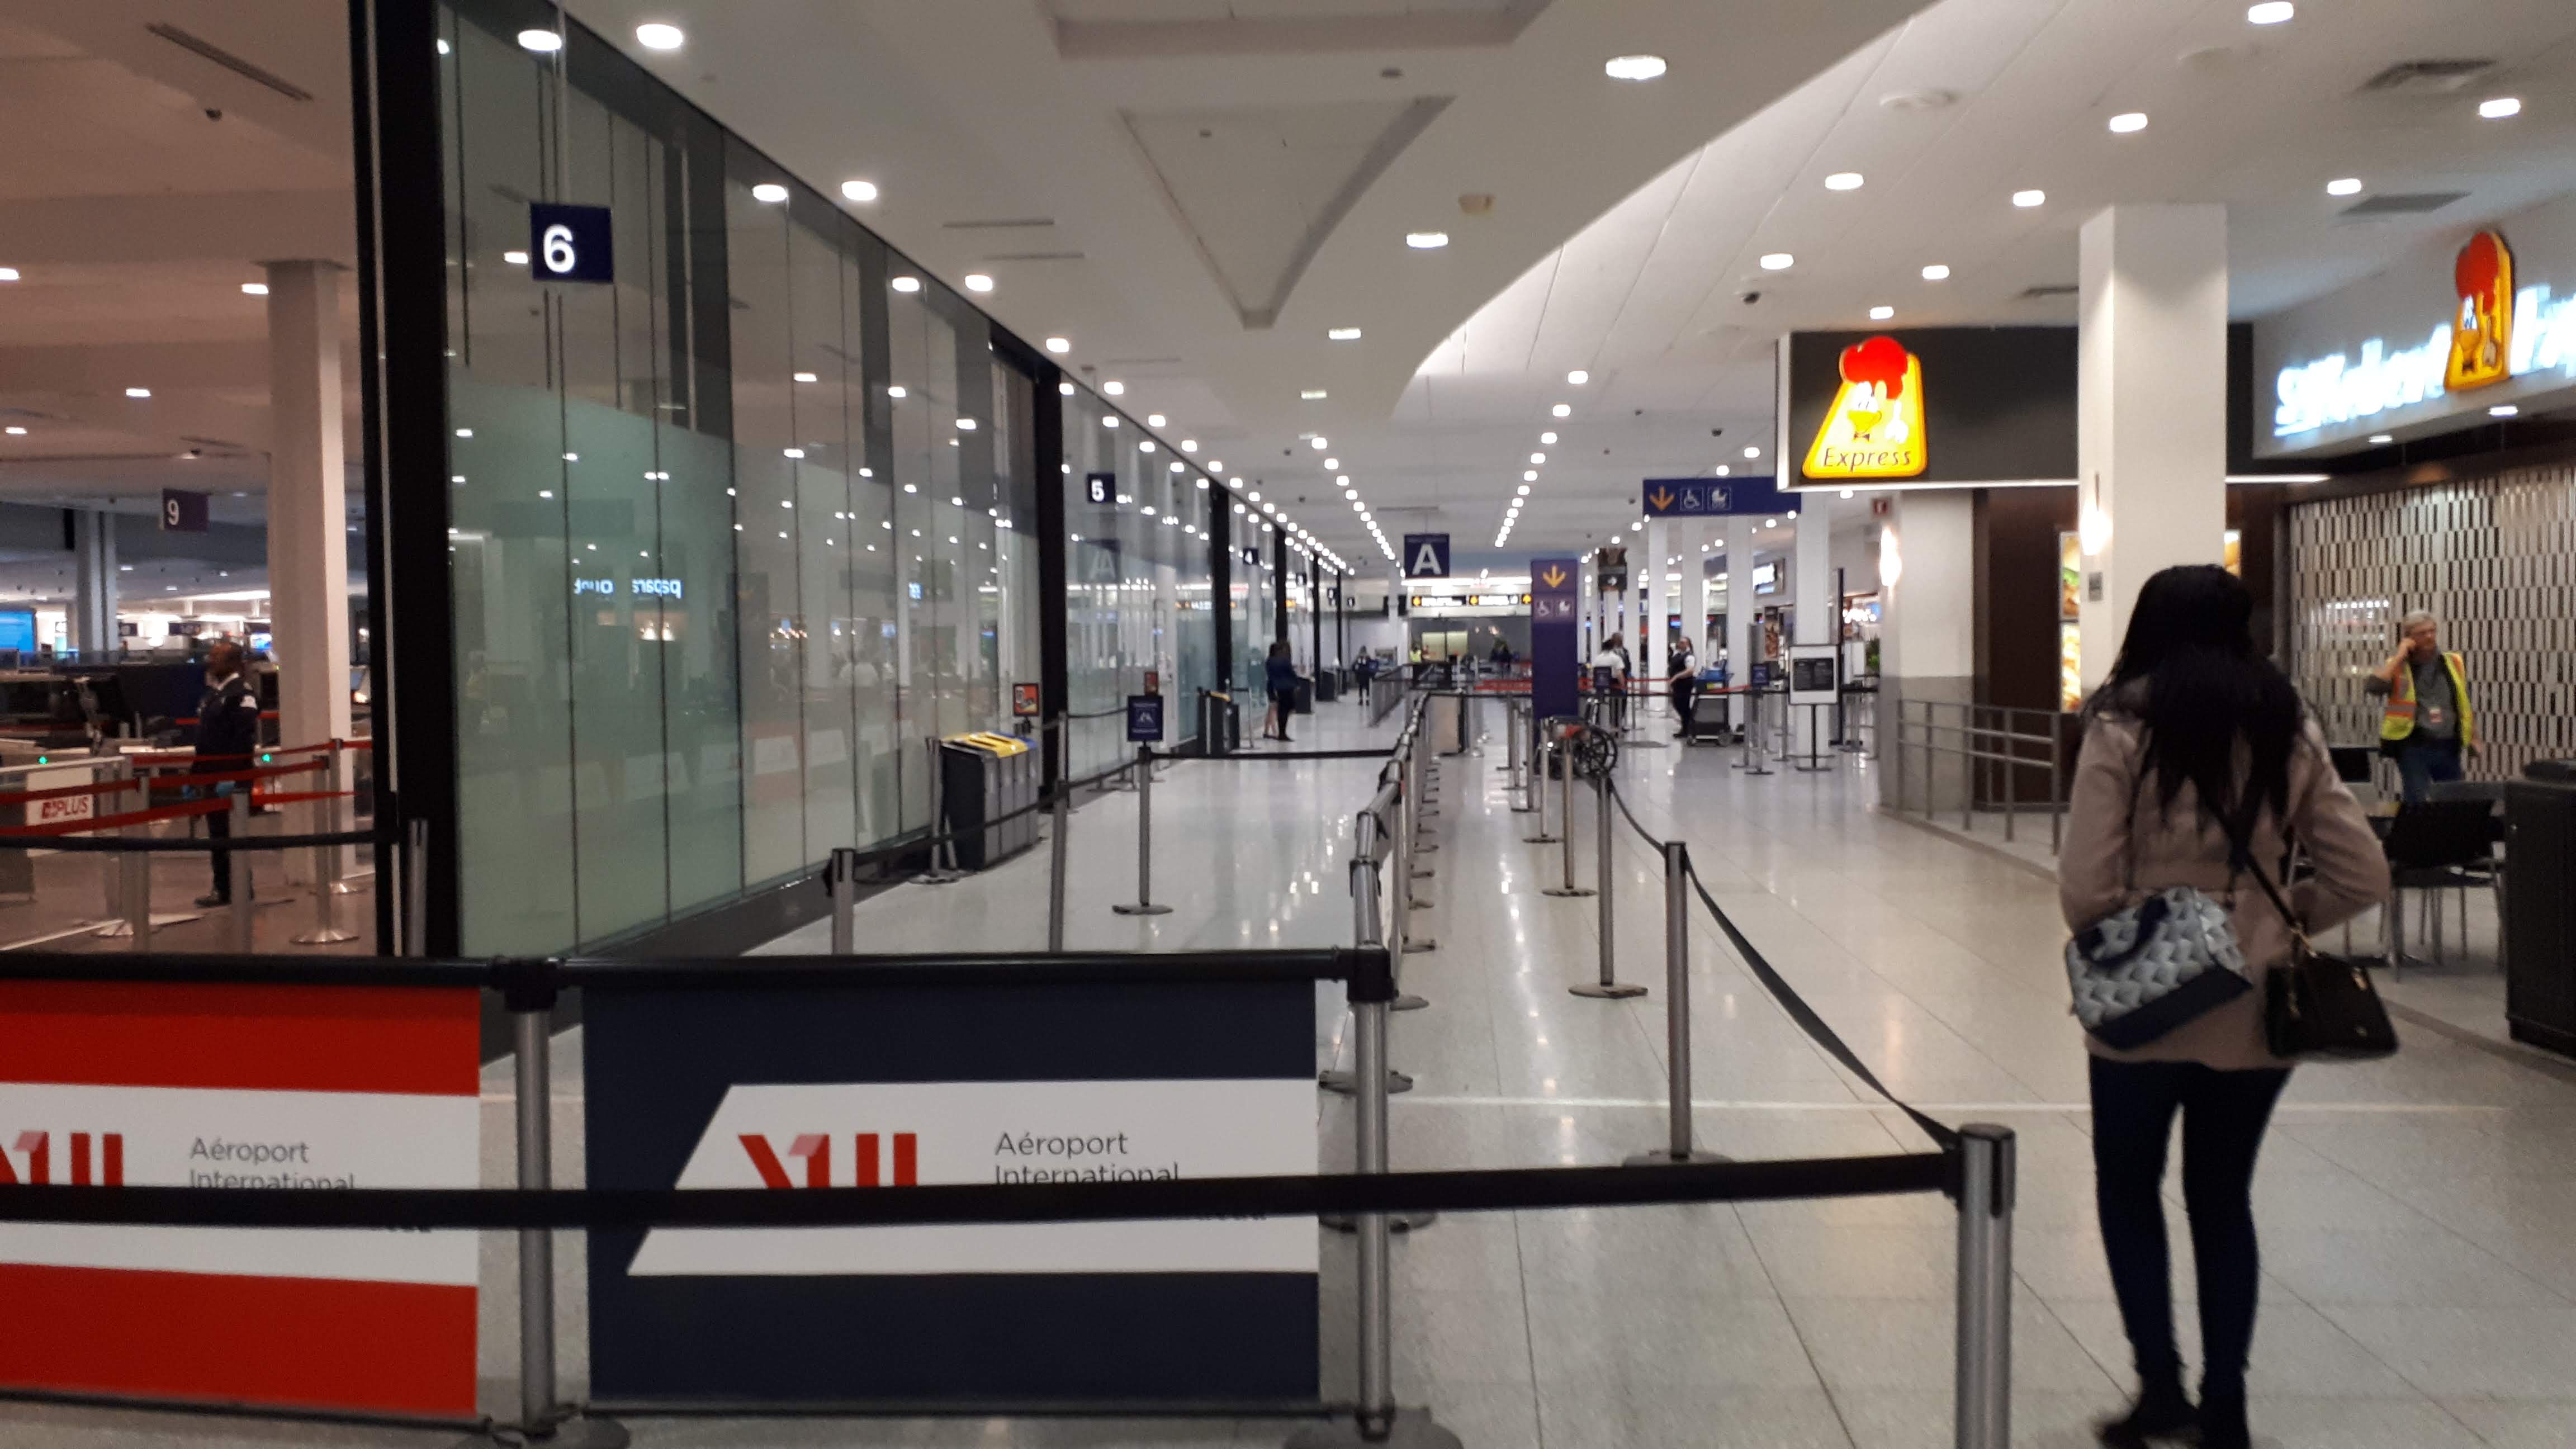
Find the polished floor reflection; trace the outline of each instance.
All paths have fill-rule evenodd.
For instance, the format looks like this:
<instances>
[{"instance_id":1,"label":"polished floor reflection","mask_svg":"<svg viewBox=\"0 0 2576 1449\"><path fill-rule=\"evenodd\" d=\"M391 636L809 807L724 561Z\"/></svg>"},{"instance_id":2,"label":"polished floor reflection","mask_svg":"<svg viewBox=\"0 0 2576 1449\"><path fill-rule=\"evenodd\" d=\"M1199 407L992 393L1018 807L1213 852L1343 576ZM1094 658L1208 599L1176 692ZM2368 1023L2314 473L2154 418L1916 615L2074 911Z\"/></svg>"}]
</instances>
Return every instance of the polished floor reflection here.
<instances>
[{"instance_id":1,"label":"polished floor reflection","mask_svg":"<svg viewBox=\"0 0 2576 1449\"><path fill-rule=\"evenodd\" d=\"M1938 1198L1451 1216L1396 1245L1397 1389L1481 1449L1927 1449L1951 1443L1952 1215ZM2257 1441L2290 1449L2532 1449L2576 1443L2576 1070L2402 1021L2405 1051L2385 1064L2304 1068L2294 1080L2257 1180L2266 1269L2252 1375ZM1647 829L1685 839L1713 893L1773 961L1895 1089L1946 1120L1999 1120L2021 1139L2014 1357L2017 1443L2075 1449L2126 1394L2127 1357L2093 1220L2082 1048L2066 1012L2053 885L2027 865L1873 812L1867 766L1746 779L1718 749L1632 751L1619 785ZM1623 824L1613 838L1617 975L1652 991L1629 1002L1577 999L1565 988L1595 975L1596 902L1543 897L1561 864L1511 808L1497 740L1443 764L1422 930L1440 949L1404 959L1405 984L1432 1004L1394 1018L1393 1059L1418 1085L1393 1101L1393 1160L1400 1169L1611 1162L1662 1140L1665 1033L1660 864ZM1072 822L1070 945L1145 949L1343 942L1352 927L1343 874L1351 813L1371 791L1369 762L1174 763L1154 789L1154 893L1174 914L1131 919L1108 908L1135 895L1135 795L1086 802ZM1913 1150L1922 1139L1802 1038L1701 920L1693 920L1694 1121L1703 1145L1742 1158ZM634 1425L644 1446L1276 1444L1276 1422L660 1421ZM956 885L896 887L862 904L859 937L871 949L1031 949L1044 942L1047 856L1043 849ZM419 1435L17 1407L0 1412L0 1445L425 1444ZM487 1244L486 1394L496 1411L512 1402L508 1242ZM1351 1387L1346 1243L1326 1239L1328 1393ZM559 1063L558 1141L568 1180L578 1165L578 1033ZM576 1392L582 1370L577 1249L564 1254L565 1373ZM486 1087L491 1180L506 1181L507 1077L496 1070ZM1300 745L1380 740L1349 706L1327 707ZM1347 1161L1347 1104L1319 1096L1330 1160ZM1590 884L1597 816L1577 795L1576 872ZM2493 963L2481 950L2450 964L2456 994L2471 998ZM1318 1058L1341 1051L1339 1010L1319 994ZM2171 1195L2182 1300L2191 1298L2178 1192ZM779 947L819 949L818 926Z\"/></svg>"}]
</instances>

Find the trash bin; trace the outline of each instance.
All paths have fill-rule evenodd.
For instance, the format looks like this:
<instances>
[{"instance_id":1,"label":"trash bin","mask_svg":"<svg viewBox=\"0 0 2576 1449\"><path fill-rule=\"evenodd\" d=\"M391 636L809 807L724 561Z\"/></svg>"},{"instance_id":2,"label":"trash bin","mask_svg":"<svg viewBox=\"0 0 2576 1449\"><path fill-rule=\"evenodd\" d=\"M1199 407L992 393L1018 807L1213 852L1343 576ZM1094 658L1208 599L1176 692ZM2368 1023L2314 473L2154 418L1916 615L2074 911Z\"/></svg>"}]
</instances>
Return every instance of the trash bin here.
<instances>
[{"instance_id":1,"label":"trash bin","mask_svg":"<svg viewBox=\"0 0 2576 1449\"><path fill-rule=\"evenodd\" d=\"M1227 692L1201 689L1200 694L1199 740L1201 755L1212 757L1234 753L1240 748L1240 715L1232 695Z\"/></svg>"},{"instance_id":2,"label":"trash bin","mask_svg":"<svg viewBox=\"0 0 2576 1449\"><path fill-rule=\"evenodd\" d=\"M1317 680L1301 677L1291 697L1290 708L1291 715L1312 715L1317 693Z\"/></svg>"},{"instance_id":3,"label":"trash bin","mask_svg":"<svg viewBox=\"0 0 2576 1449\"><path fill-rule=\"evenodd\" d=\"M953 846L954 865L962 871L980 871L1035 843L1035 818L1033 814L990 827L983 823L1035 802L1035 754L1024 741L1001 735L981 732L943 738L941 752L944 829L959 832Z\"/></svg>"},{"instance_id":4,"label":"trash bin","mask_svg":"<svg viewBox=\"0 0 2576 1449\"><path fill-rule=\"evenodd\" d=\"M1338 670L1318 670L1312 681L1313 698L1310 702L1310 713L1312 703L1329 703L1338 700L1339 688Z\"/></svg>"}]
</instances>

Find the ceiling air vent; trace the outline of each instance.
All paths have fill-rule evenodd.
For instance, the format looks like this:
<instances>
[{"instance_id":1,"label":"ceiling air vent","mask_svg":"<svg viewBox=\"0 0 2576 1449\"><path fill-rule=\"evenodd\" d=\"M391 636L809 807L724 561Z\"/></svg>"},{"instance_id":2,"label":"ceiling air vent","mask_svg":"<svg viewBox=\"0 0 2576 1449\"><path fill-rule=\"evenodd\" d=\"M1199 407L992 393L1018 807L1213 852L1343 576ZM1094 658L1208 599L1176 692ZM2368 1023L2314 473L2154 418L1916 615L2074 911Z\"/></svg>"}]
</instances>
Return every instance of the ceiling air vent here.
<instances>
[{"instance_id":1,"label":"ceiling air vent","mask_svg":"<svg viewBox=\"0 0 2576 1449\"><path fill-rule=\"evenodd\" d=\"M2492 69L2495 63L2489 59L2426 59L2394 63L2367 80L2360 89L2363 93L2447 94L2460 90L2472 79Z\"/></svg>"},{"instance_id":2,"label":"ceiling air vent","mask_svg":"<svg viewBox=\"0 0 2576 1449\"><path fill-rule=\"evenodd\" d=\"M2446 192L2404 193L2371 196L2344 209L2339 215L2344 218L2364 220L2383 217L2423 215L2439 210L2464 198L2467 192Z\"/></svg>"},{"instance_id":3,"label":"ceiling air vent","mask_svg":"<svg viewBox=\"0 0 2576 1449\"><path fill-rule=\"evenodd\" d=\"M2078 284L2042 284L2027 288L2019 294L2019 300L2030 301L2053 300L2077 296L2080 290Z\"/></svg>"},{"instance_id":4,"label":"ceiling air vent","mask_svg":"<svg viewBox=\"0 0 2576 1449\"><path fill-rule=\"evenodd\" d=\"M294 101L310 103L314 98L313 94L265 69L194 34L167 23L155 22L146 26L147 31Z\"/></svg>"}]
</instances>

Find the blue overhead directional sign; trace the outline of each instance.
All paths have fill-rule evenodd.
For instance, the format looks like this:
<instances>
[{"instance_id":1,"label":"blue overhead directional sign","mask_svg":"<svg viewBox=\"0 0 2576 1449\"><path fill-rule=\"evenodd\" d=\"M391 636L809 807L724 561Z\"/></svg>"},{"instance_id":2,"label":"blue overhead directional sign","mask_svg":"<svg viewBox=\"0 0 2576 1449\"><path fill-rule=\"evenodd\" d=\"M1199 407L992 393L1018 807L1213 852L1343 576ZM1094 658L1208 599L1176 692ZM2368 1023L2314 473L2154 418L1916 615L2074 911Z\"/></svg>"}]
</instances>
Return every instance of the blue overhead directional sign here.
<instances>
[{"instance_id":1,"label":"blue overhead directional sign","mask_svg":"<svg viewBox=\"0 0 2576 1449\"><path fill-rule=\"evenodd\" d=\"M1580 621L1580 564L1574 557L1536 558L1531 563L1531 641L1533 717L1544 720L1574 715L1579 711L1577 679Z\"/></svg>"},{"instance_id":2,"label":"blue overhead directional sign","mask_svg":"<svg viewBox=\"0 0 2576 1449\"><path fill-rule=\"evenodd\" d=\"M1163 707L1163 697L1155 694L1129 695L1126 700L1127 741L1131 743L1160 743L1165 737Z\"/></svg>"},{"instance_id":3,"label":"blue overhead directional sign","mask_svg":"<svg viewBox=\"0 0 2576 1449\"><path fill-rule=\"evenodd\" d=\"M1641 491L1642 512L1647 518L1773 515L1794 511L1798 505L1793 497L1782 493L1772 476L1646 480Z\"/></svg>"},{"instance_id":4,"label":"blue overhead directional sign","mask_svg":"<svg viewBox=\"0 0 2576 1449\"><path fill-rule=\"evenodd\" d=\"M1442 534L1404 534L1402 555L1404 576L1410 578L1444 578L1450 576L1450 535Z\"/></svg>"}]
</instances>

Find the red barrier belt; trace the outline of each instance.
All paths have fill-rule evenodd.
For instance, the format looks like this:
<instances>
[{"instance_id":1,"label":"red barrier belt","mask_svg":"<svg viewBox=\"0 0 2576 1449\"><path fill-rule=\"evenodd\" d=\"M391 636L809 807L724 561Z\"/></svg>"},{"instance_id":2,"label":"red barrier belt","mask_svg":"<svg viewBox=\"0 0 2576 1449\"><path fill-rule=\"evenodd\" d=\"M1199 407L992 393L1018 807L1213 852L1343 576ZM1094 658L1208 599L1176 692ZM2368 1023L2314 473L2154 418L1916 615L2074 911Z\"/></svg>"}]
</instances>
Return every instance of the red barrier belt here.
<instances>
[{"instance_id":1,"label":"red barrier belt","mask_svg":"<svg viewBox=\"0 0 2576 1449\"><path fill-rule=\"evenodd\" d=\"M250 782L283 775L313 773L327 769L327 762L319 760L291 766L280 766L225 772L193 773L161 777L149 782L153 789L164 791L210 784Z\"/></svg>"},{"instance_id":2,"label":"red barrier belt","mask_svg":"<svg viewBox=\"0 0 2576 1449\"><path fill-rule=\"evenodd\" d=\"M0 805L14 804L80 796L114 793L139 787L143 782L133 779L95 781L85 785L61 787L40 791L12 792L0 793ZM69 767L77 768L86 761L74 761Z\"/></svg>"},{"instance_id":3,"label":"red barrier belt","mask_svg":"<svg viewBox=\"0 0 2576 1449\"><path fill-rule=\"evenodd\" d=\"M311 791L273 794L258 793L254 795L255 804L269 806L333 799L354 798L355 791Z\"/></svg>"}]
</instances>

